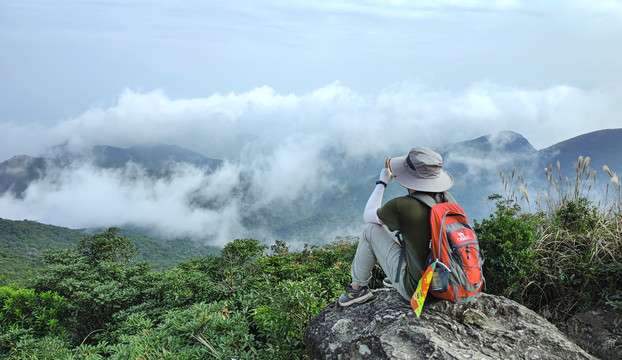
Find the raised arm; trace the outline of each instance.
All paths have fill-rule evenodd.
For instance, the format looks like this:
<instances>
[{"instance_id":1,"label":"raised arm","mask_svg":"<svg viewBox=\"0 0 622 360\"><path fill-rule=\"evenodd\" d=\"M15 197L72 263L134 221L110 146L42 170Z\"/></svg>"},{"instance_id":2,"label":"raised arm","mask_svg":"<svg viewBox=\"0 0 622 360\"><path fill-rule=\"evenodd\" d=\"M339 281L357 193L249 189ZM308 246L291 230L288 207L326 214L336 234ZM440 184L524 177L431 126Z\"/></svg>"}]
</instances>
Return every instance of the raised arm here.
<instances>
[{"instance_id":1,"label":"raised arm","mask_svg":"<svg viewBox=\"0 0 622 360\"><path fill-rule=\"evenodd\" d=\"M382 204L383 194L387 184L390 182L393 176L389 168L390 157L388 157L385 162L385 166L380 173L379 179L375 187L366 204L363 217L365 222L370 223L382 224L381 220L377 217L377 210Z\"/></svg>"}]
</instances>

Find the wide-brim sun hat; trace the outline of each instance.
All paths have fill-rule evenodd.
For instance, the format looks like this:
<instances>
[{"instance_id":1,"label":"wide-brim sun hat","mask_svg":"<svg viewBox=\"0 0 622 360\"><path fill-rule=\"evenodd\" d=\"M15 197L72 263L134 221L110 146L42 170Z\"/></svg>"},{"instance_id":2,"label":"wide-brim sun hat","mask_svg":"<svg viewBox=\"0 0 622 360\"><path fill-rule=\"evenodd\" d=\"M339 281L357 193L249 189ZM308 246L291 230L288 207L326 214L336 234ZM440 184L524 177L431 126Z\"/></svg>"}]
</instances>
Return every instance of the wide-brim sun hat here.
<instances>
[{"instance_id":1,"label":"wide-brim sun hat","mask_svg":"<svg viewBox=\"0 0 622 360\"><path fill-rule=\"evenodd\" d=\"M443 165L442 156L434 150L424 147L415 147L406 155L392 158L389 165L396 181L403 187L417 191L428 192L442 192L448 190L453 186L454 182L452 175L448 172L442 169Z\"/></svg>"}]
</instances>

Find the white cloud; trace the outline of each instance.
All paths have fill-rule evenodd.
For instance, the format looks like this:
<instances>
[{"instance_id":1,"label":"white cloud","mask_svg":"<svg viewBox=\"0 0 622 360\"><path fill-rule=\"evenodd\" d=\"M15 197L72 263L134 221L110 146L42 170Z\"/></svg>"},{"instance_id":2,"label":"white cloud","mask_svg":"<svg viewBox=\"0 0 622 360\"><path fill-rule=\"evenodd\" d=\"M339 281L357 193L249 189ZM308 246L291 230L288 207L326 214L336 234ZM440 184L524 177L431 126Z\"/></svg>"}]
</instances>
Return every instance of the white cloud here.
<instances>
[{"instance_id":1,"label":"white cloud","mask_svg":"<svg viewBox=\"0 0 622 360\"><path fill-rule=\"evenodd\" d=\"M622 111L622 105L619 101L622 89L592 90L566 86L558 86L542 89L508 88L490 83L477 83L460 91L438 90L416 82L406 82L383 89L375 95L363 95L339 83L334 83L305 94L281 94L266 86L242 93L216 94L203 98L172 99L161 90L144 93L124 90L115 106L95 107L74 118L50 126L9 123L0 123L0 156L5 159L21 153L38 156L51 146L64 143L77 150L87 146L102 144L124 147L142 143L161 143L178 144L214 158L248 161L273 156L280 151L291 153L306 152L300 156L319 157L320 149L337 149L356 157L402 150L416 144L440 146L504 130L511 130L522 134L538 149L586 132L620 126L618 114Z\"/></svg>"},{"instance_id":2,"label":"white cloud","mask_svg":"<svg viewBox=\"0 0 622 360\"><path fill-rule=\"evenodd\" d=\"M131 164L120 170L104 170L82 162L60 172L54 172L43 179L32 183L20 201L6 194L0 199L1 217L17 219L31 219L46 223L74 228L118 226L128 224L143 226L172 237L182 236L222 245L243 234L244 230L240 223L239 199L231 195L236 182L229 177L237 178L237 171L226 165L213 175L206 175L200 170L190 166L180 166L175 169L175 176L158 179L149 176L142 168ZM202 200L212 201L209 206L192 206L192 200L198 196L208 196Z\"/></svg>"},{"instance_id":3,"label":"white cloud","mask_svg":"<svg viewBox=\"0 0 622 360\"><path fill-rule=\"evenodd\" d=\"M439 148L447 144L468 140L487 134L510 130L521 133L538 149L589 131L618 127L622 105L618 100L622 94L619 90L588 90L567 86L557 86L545 89L517 89L486 83L475 84L461 91L434 90L421 83L405 82L385 89L375 95L362 95L337 82L304 94L281 94L268 87L256 88L244 93L214 94L205 98L173 99L160 90L142 93L127 90L122 93L116 105L91 109L76 117L48 127L11 124L1 124L0 143L11 145L1 150L4 158L24 152L35 156L54 144L65 143L78 152L86 146L103 144L124 147L144 143L165 143L179 145L225 161L220 170L208 175L190 167L180 167L173 178L155 179L146 176L140 168L130 167L123 170L103 170L84 164L34 183L21 201L6 196L0 199L0 217L19 219L25 218L72 227L108 226L122 222L135 223L180 236L210 239L219 245L248 233L241 224L244 216L267 207L281 206L303 200L311 203L327 189L338 188L348 161L356 162L368 156L383 160L388 156L401 155L417 144Z\"/></svg>"}]
</instances>

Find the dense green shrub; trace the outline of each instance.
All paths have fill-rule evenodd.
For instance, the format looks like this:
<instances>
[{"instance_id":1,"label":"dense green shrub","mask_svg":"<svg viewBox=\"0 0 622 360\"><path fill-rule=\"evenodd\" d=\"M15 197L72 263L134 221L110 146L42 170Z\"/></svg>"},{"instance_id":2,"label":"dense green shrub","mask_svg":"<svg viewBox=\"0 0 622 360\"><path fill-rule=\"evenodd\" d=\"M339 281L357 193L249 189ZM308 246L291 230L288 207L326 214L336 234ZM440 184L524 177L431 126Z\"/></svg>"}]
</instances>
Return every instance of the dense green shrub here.
<instances>
[{"instance_id":1,"label":"dense green shrub","mask_svg":"<svg viewBox=\"0 0 622 360\"><path fill-rule=\"evenodd\" d=\"M35 281L35 289L40 292L53 291L67 299L69 316L63 320L66 326L70 330L72 343L77 345L85 339L91 332L105 329L115 313L141 303L145 300L153 280L149 264L141 263L134 265L129 264L134 254L134 248L130 241L117 235L119 228L110 228L105 232L80 240L77 249L64 249L45 252L44 259L47 267Z\"/></svg>"},{"instance_id":2,"label":"dense green shrub","mask_svg":"<svg viewBox=\"0 0 622 360\"><path fill-rule=\"evenodd\" d=\"M567 230L574 233L580 233L587 234L589 231L594 229L599 221L600 214L599 216L597 209L588 199L582 197L575 200L566 200L556 209L553 221L553 225L557 225L561 229Z\"/></svg>"},{"instance_id":3,"label":"dense green shrub","mask_svg":"<svg viewBox=\"0 0 622 360\"><path fill-rule=\"evenodd\" d=\"M297 281L288 280L274 283L264 282L253 291L246 299L252 307L251 311L253 324L257 330L257 337L262 345L260 349L262 358L269 359L293 359L302 357L304 353L302 342L304 331L311 317L317 314L327 303L322 297L326 291L312 279Z\"/></svg>"},{"instance_id":4,"label":"dense green shrub","mask_svg":"<svg viewBox=\"0 0 622 360\"><path fill-rule=\"evenodd\" d=\"M54 308L61 309L63 315L52 331L29 317L24 327L16 326L20 319L4 317L5 324L10 330L2 333L4 355L12 359L48 358L87 359L167 358L171 359L226 358L289 359L304 358L303 334L310 318L342 294L350 278L350 265L357 245L353 238L343 238L323 246L306 246L300 251L291 251L284 242L275 242L270 255L267 247L255 239L237 239L225 246L219 256L210 255L183 262L171 270L152 273L148 264L133 264L134 248L130 241L118 235L117 229L112 228L103 233L81 240L76 248L50 251L45 254L46 267L36 281L34 290L11 288L5 291L12 298L46 298L51 293L59 303L56 307L46 303L22 302L23 313L42 314ZM373 273L372 286L381 284L384 274L378 267Z\"/></svg>"},{"instance_id":5,"label":"dense green shrub","mask_svg":"<svg viewBox=\"0 0 622 360\"><path fill-rule=\"evenodd\" d=\"M520 215L520 207L511 200L503 199L497 194L488 198L496 202L496 210L488 219L484 219L480 222L474 221L474 228L477 234L485 261L483 266L486 282L486 291L495 294L499 294L523 303L525 302L523 289L527 286L530 279L538 269L535 252L532 247L535 240L533 218Z\"/></svg>"},{"instance_id":6,"label":"dense green shrub","mask_svg":"<svg viewBox=\"0 0 622 360\"><path fill-rule=\"evenodd\" d=\"M14 344L10 352L6 357L7 360L30 360L35 359L40 360L74 359L74 357L69 343L61 336L50 334L42 337L28 336L21 336L19 340Z\"/></svg>"},{"instance_id":7,"label":"dense green shrub","mask_svg":"<svg viewBox=\"0 0 622 360\"><path fill-rule=\"evenodd\" d=\"M117 343L106 346L111 359L134 359L138 358L177 359L192 359L215 358L229 359L234 358L253 358L256 353L254 339L249 332L250 327L245 314L238 311L232 311L227 301L220 301L209 303L200 302L186 307L174 309L166 312L158 319L152 319L142 313L131 314L120 326L122 334Z\"/></svg>"},{"instance_id":8,"label":"dense green shrub","mask_svg":"<svg viewBox=\"0 0 622 360\"><path fill-rule=\"evenodd\" d=\"M30 348L44 338L49 340L48 335L55 335L65 347L65 331L59 321L67 315L67 302L63 297L52 291L37 293L32 289L25 289L12 286L0 287L0 356L12 352L20 352Z\"/></svg>"}]
</instances>

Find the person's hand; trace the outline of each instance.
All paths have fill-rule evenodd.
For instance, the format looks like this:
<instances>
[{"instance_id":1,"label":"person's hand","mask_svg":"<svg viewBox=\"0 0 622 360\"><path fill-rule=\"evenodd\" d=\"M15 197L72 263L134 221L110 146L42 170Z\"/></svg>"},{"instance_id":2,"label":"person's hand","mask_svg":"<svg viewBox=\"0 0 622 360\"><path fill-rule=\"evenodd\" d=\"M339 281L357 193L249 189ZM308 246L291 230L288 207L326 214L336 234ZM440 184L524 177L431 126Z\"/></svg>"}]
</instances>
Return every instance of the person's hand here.
<instances>
[{"instance_id":1,"label":"person's hand","mask_svg":"<svg viewBox=\"0 0 622 360\"><path fill-rule=\"evenodd\" d=\"M391 157L388 157L385 162L385 168L386 168L390 170L390 163ZM391 175L392 177L392 174Z\"/></svg>"},{"instance_id":2,"label":"person's hand","mask_svg":"<svg viewBox=\"0 0 622 360\"><path fill-rule=\"evenodd\" d=\"M393 178L393 174L391 173L389 165L391 159L392 158L388 157L385 162L385 166L381 171L379 180L384 182L388 184L391 180Z\"/></svg>"}]
</instances>

